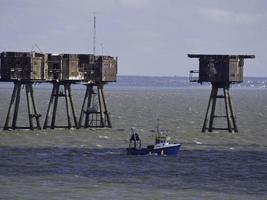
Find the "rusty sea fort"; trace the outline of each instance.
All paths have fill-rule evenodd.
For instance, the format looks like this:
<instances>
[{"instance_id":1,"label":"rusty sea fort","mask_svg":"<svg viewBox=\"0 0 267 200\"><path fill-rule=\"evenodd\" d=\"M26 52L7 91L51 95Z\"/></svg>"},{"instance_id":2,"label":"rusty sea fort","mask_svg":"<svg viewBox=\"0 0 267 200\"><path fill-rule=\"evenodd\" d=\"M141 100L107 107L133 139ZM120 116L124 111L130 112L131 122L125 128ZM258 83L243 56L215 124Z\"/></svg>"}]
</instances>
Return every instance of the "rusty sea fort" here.
<instances>
[{"instance_id":1,"label":"rusty sea fort","mask_svg":"<svg viewBox=\"0 0 267 200\"><path fill-rule=\"evenodd\" d=\"M63 129L26 131L28 130L0 131L0 199L161 199L165 198L172 199L267 199L267 175L266 171L267 163L267 92L266 88L267 78L246 78L242 84L233 85L231 91L232 98L237 118L239 132L235 134L226 132L200 133L210 89L208 84L201 86L188 82L188 77L134 77L120 76L116 84L108 84L105 88L105 92L109 110L111 114L113 128L67 130ZM183 143L183 147L178 157L167 157L145 156L131 157L125 155L125 148L128 144L128 128L134 126L139 129L144 144L149 144L153 137L153 131L157 117L161 119L162 128L167 129L173 141ZM48 84L35 85L35 95L38 108L41 113L45 113L52 86ZM0 86L1 102L0 126L3 126L11 93L11 84L3 82ZM80 85L73 85L73 97L77 110L81 107L84 90ZM59 103L57 122L63 124L66 120L65 109L60 109L63 105ZM18 123L23 125L26 114L26 106L21 106Z\"/></svg>"}]
</instances>

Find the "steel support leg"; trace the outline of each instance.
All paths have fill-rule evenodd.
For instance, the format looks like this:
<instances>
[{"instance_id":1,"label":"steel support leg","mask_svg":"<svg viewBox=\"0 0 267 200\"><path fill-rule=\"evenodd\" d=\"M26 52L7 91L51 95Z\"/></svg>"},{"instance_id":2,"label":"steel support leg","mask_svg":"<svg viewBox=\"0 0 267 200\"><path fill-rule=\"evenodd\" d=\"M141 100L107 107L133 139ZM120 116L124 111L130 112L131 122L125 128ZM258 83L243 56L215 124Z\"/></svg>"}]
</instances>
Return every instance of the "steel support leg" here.
<instances>
[{"instance_id":1,"label":"steel support leg","mask_svg":"<svg viewBox=\"0 0 267 200\"><path fill-rule=\"evenodd\" d=\"M70 103L72 114L73 119L74 123L74 127L77 128L78 128L78 124L75 110L72 98L71 89L70 83L68 86L67 84L67 92L66 96L68 97L68 102L70 102Z\"/></svg>"},{"instance_id":2,"label":"steel support leg","mask_svg":"<svg viewBox=\"0 0 267 200\"><path fill-rule=\"evenodd\" d=\"M235 118L232 104L229 92L229 88L226 88L225 90L228 107L228 112L230 112L229 115L229 121L231 121L231 132L238 132L238 128L237 127Z\"/></svg>"},{"instance_id":3,"label":"steel support leg","mask_svg":"<svg viewBox=\"0 0 267 200\"><path fill-rule=\"evenodd\" d=\"M21 129L21 128L34 130L35 128L40 129L40 125L39 120L40 114L37 113L37 109L35 103L33 93L32 82L28 82L16 81L15 83L14 81L14 86L10 103L8 110L6 121L5 120L4 130L10 129ZM25 126L26 127L18 127L17 124L17 118L18 118L20 102L21 88L22 84L23 85L25 86L27 107L28 113L29 127ZM10 115L12 112L13 109L13 114L12 125L10 126L9 127ZM36 121L36 126L35 126L33 121L34 117Z\"/></svg>"},{"instance_id":4,"label":"steel support leg","mask_svg":"<svg viewBox=\"0 0 267 200\"><path fill-rule=\"evenodd\" d=\"M32 113L33 115L32 111L32 107L31 100L30 91L29 87L31 86L27 85L25 86L26 92L27 105L28 111L29 121L30 129L33 130L33 123L32 116L33 118Z\"/></svg>"},{"instance_id":5,"label":"steel support leg","mask_svg":"<svg viewBox=\"0 0 267 200\"><path fill-rule=\"evenodd\" d=\"M100 121L100 127L104 127L106 125L104 125L103 110L102 106L103 98L101 94L101 88L99 87L102 87L98 85L97 88L98 101L99 107Z\"/></svg>"},{"instance_id":6,"label":"steel support leg","mask_svg":"<svg viewBox=\"0 0 267 200\"><path fill-rule=\"evenodd\" d=\"M93 119L93 114L92 117L91 115L92 119L90 119L90 115L91 111L92 98L94 91L93 92L93 87L92 85L88 85L87 87L89 94L88 92L87 107L85 109L86 116L85 120L85 124L84 127L87 128L90 126L89 124L93 125L88 121L91 120L91 122L95 121Z\"/></svg>"},{"instance_id":7,"label":"steel support leg","mask_svg":"<svg viewBox=\"0 0 267 200\"><path fill-rule=\"evenodd\" d=\"M208 120L210 109L211 102L212 102L213 91L212 89L210 96L206 112L204 122L202 128L202 132L206 132Z\"/></svg>"},{"instance_id":8,"label":"steel support leg","mask_svg":"<svg viewBox=\"0 0 267 200\"><path fill-rule=\"evenodd\" d=\"M68 124L68 128L71 128L71 120L69 108L69 100L68 96L69 98L68 93L68 89L66 85L64 85L65 99L66 106L67 118Z\"/></svg>"},{"instance_id":9,"label":"steel support leg","mask_svg":"<svg viewBox=\"0 0 267 200\"><path fill-rule=\"evenodd\" d=\"M101 92L103 101L104 111L105 111L104 114L106 118L107 123L107 127L111 128L112 127L110 118L106 103L106 102L103 90L103 86L101 86Z\"/></svg>"},{"instance_id":10,"label":"steel support leg","mask_svg":"<svg viewBox=\"0 0 267 200\"><path fill-rule=\"evenodd\" d=\"M9 128L10 115L14 102L15 102L18 88L18 84L14 83L14 86L11 99L10 102L7 115L4 127L4 130L8 130L10 127Z\"/></svg>"},{"instance_id":11,"label":"steel support leg","mask_svg":"<svg viewBox=\"0 0 267 200\"><path fill-rule=\"evenodd\" d=\"M41 127L39 119L41 116L38 112L37 109L35 102L34 96L33 93L32 83L29 88L31 100L33 108L33 112L34 111L32 118L33 116L36 120L36 127L37 129L41 129Z\"/></svg>"},{"instance_id":12,"label":"steel support leg","mask_svg":"<svg viewBox=\"0 0 267 200\"><path fill-rule=\"evenodd\" d=\"M84 116L85 114L86 116L86 110L87 112L86 108L87 110L88 104L87 107L85 106L89 96L89 92L91 88L87 85L86 90L86 91L83 102L80 115L79 122L79 128L82 127L82 123ZM87 118L86 122L88 120ZM90 108L90 105L89 106Z\"/></svg>"},{"instance_id":13,"label":"steel support leg","mask_svg":"<svg viewBox=\"0 0 267 200\"><path fill-rule=\"evenodd\" d=\"M229 102L228 91L227 93L228 89L227 88L223 88L224 96L225 105L226 115L228 130L230 132L232 132L233 128L232 124L232 120L230 116L230 109Z\"/></svg>"},{"instance_id":14,"label":"steel support leg","mask_svg":"<svg viewBox=\"0 0 267 200\"><path fill-rule=\"evenodd\" d=\"M43 128L46 129L46 128L50 128L50 126L48 124L51 117L52 108L55 96L56 96L56 88L54 84L53 83L53 88L51 94L48 107L45 119Z\"/></svg>"},{"instance_id":15,"label":"steel support leg","mask_svg":"<svg viewBox=\"0 0 267 200\"><path fill-rule=\"evenodd\" d=\"M229 91L229 85L225 85L213 84L207 110L205 115L204 124L203 122L202 132L205 132L207 129L210 133L214 130L227 130L230 132L238 132L234 115L231 101ZM216 106L217 98L223 98L225 106L225 115L215 115ZM214 127L214 119L219 117L220 118L226 118L227 122L227 128L219 127ZM223 91L223 95L218 95L218 89L222 89ZM207 126L208 122L209 124L208 128Z\"/></svg>"},{"instance_id":16,"label":"steel support leg","mask_svg":"<svg viewBox=\"0 0 267 200\"><path fill-rule=\"evenodd\" d=\"M208 131L211 132L212 132L213 128L213 124L215 115L216 104L217 98L218 88L214 87L213 89L212 87L212 102L211 102L212 104L210 116L209 125Z\"/></svg>"},{"instance_id":17,"label":"steel support leg","mask_svg":"<svg viewBox=\"0 0 267 200\"><path fill-rule=\"evenodd\" d=\"M55 128L56 114L57 110L58 100L60 85L58 84L54 84L55 90L55 95L53 105L52 117L51 126L50 128L53 129Z\"/></svg>"},{"instance_id":18,"label":"steel support leg","mask_svg":"<svg viewBox=\"0 0 267 200\"><path fill-rule=\"evenodd\" d=\"M100 128L105 127L110 127L111 129L111 123L108 111L107 112L107 107L103 90L103 85L97 84L99 85L95 85L90 84L86 85L86 92L84 98L81 112L79 122L79 127L85 127L83 128L92 127L96 127ZM96 87L96 94L94 91L94 87ZM93 97L95 96L96 98ZM84 119L84 124L83 122Z\"/></svg>"},{"instance_id":19,"label":"steel support leg","mask_svg":"<svg viewBox=\"0 0 267 200\"><path fill-rule=\"evenodd\" d=\"M78 125L75 111L71 93L71 86L70 88L71 83L61 82L54 82L52 91L47 111L44 125L44 129L49 128L53 129L59 127L59 126L56 126L56 118L58 106L59 97L64 97L65 99L67 118L67 126L60 126L62 128L78 128ZM62 91L61 92L60 87L64 87ZM72 125L72 118L73 120L74 125ZM50 120L51 117L51 123L49 126Z\"/></svg>"},{"instance_id":20,"label":"steel support leg","mask_svg":"<svg viewBox=\"0 0 267 200\"><path fill-rule=\"evenodd\" d=\"M14 110L12 123L12 127L10 128L15 129L16 129L17 125L16 127L17 121L18 113L20 101L21 85L22 84L18 83L16 95L15 105Z\"/></svg>"}]
</instances>

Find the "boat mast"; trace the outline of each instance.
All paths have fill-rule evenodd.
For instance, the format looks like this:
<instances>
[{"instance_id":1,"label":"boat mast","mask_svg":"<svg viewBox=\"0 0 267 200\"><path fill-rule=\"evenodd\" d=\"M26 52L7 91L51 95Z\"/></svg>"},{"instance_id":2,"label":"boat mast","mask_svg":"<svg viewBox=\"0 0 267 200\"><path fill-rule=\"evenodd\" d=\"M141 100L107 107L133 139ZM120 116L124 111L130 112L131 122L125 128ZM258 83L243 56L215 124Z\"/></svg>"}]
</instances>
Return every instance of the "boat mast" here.
<instances>
[{"instance_id":1,"label":"boat mast","mask_svg":"<svg viewBox=\"0 0 267 200\"><path fill-rule=\"evenodd\" d=\"M93 53L95 56L96 50L96 16L94 11L93 14L94 15L93 18Z\"/></svg>"},{"instance_id":2,"label":"boat mast","mask_svg":"<svg viewBox=\"0 0 267 200\"><path fill-rule=\"evenodd\" d=\"M157 133L159 134L160 133L159 130L159 117L157 120Z\"/></svg>"}]
</instances>

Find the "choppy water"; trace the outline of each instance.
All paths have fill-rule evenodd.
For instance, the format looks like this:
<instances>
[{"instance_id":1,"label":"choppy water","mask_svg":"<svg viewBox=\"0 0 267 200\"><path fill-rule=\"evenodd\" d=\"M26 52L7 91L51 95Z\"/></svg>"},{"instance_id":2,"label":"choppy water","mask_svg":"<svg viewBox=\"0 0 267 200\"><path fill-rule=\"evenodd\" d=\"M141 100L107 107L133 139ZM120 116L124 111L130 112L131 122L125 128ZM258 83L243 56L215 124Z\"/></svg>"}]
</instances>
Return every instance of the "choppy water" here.
<instances>
[{"instance_id":1,"label":"choppy water","mask_svg":"<svg viewBox=\"0 0 267 200\"><path fill-rule=\"evenodd\" d=\"M231 91L239 129L239 134L231 134L226 132L200 133L210 90L209 88L160 88L118 87L112 86L106 90L106 95L110 112L112 113L113 129L53 130L29 131L0 131L0 199L124 199L257 199L267 199L267 89L241 89L233 88ZM177 157L155 156L127 156L124 149L128 144L128 129L133 126L137 127L145 145L153 141L153 132L157 118L161 118L161 127L168 130L174 142L179 142L183 144L181 152ZM38 107L44 118L51 89L50 85L41 85L36 87L35 94L38 103ZM8 85L0 85L1 104L0 109L0 126L3 125L11 92ZM80 108L84 91L84 87L74 86L73 92L77 113ZM61 101L57 124L65 124L64 101ZM19 123L23 126L25 119L25 105L21 105Z\"/></svg>"},{"instance_id":2,"label":"choppy water","mask_svg":"<svg viewBox=\"0 0 267 200\"><path fill-rule=\"evenodd\" d=\"M123 149L108 149L64 148L48 147L38 148L22 147L18 148L14 147L6 147L0 149L1 157L1 168L0 172L1 182L1 195L3 199L116 199L161 199L165 198L182 199L237 199L241 198L250 199L266 199L266 168L263 166L267 163L266 153L257 151L231 151L203 150L185 150L177 157L137 156L126 156Z\"/></svg>"}]
</instances>

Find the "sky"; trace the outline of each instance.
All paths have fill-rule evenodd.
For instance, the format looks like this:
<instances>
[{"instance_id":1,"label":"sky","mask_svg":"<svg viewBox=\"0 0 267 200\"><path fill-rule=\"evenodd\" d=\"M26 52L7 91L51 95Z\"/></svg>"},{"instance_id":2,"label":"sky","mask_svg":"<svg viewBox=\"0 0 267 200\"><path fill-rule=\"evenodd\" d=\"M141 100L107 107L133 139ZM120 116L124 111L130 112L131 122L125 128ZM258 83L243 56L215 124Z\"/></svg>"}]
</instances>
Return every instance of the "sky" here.
<instances>
[{"instance_id":1,"label":"sky","mask_svg":"<svg viewBox=\"0 0 267 200\"><path fill-rule=\"evenodd\" d=\"M0 0L0 51L30 51L36 43L42 51L48 53L93 53L93 12L96 17L96 53L118 57L118 75L170 76L187 76L190 69L198 69L198 60L186 57L188 53L209 54L256 54L256 59L246 59L244 70L245 76L267 76L267 0L262 0Z\"/></svg>"}]
</instances>

